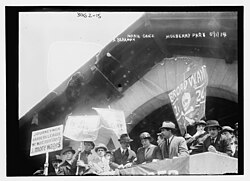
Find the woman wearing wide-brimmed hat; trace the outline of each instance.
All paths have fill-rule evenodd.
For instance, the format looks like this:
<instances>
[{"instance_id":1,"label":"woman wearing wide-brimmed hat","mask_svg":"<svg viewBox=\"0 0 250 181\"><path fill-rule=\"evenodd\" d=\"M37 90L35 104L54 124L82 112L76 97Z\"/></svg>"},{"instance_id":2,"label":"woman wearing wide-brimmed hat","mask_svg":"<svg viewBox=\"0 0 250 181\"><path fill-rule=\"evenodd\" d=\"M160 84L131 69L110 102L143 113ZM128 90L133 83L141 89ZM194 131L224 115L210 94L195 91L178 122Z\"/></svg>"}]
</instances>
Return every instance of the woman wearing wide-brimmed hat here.
<instances>
[{"instance_id":1,"label":"woman wearing wide-brimmed hat","mask_svg":"<svg viewBox=\"0 0 250 181\"><path fill-rule=\"evenodd\" d=\"M206 124L205 130L207 130L209 135L204 141L203 148L203 152L212 152L216 153L221 154L232 156L232 151L231 147L230 142L225 136L220 134L221 129L222 129L218 121L216 120L210 120L208 121L207 122L207 126Z\"/></svg>"},{"instance_id":2,"label":"woman wearing wide-brimmed hat","mask_svg":"<svg viewBox=\"0 0 250 181\"><path fill-rule=\"evenodd\" d=\"M196 122L195 121L196 130L197 130L195 134L192 136L190 137L192 138L187 139L187 145L190 149L190 154L195 154L204 152L203 151L203 144L204 140L208 137L208 133L204 130L206 126L206 122L204 120L200 120Z\"/></svg>"},{"instance_id":3,"label":"woman wearing wide-brimmed hat","mask_svg":"<svg viewBox=\"0 0 250 181\"><path fill-rule=\"evenodd\" d=\"M147 163L161 159L162 159L162 157L159 148L151 143L154 140L148 132L144 132L140 134L140 138L142 145L137 151L137 159L136 163L139 164Z\"/></svg>"}]
</instances>

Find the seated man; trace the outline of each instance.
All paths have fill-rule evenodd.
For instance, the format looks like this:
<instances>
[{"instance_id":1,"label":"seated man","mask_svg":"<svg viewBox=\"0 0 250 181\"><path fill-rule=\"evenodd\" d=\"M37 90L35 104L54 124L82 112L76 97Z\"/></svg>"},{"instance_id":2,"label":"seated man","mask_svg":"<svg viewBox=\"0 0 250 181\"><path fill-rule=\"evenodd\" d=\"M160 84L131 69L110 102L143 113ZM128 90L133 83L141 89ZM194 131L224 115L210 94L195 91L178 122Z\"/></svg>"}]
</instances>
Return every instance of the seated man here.
<instances>
[{"instance_id":1,"label":"seated man","mask_svg":"<svg viewBox=\"0 0 250 181\"><path fill-rule=\"evenodd\" d=\"M158 147L152 144L151 143L153 139L149 133L148 132L144 132L140 134L141 144L142 142L142 147L139 148L137 152L137 159L136 163L139 164L152 162L153 160L162 159L160 151Z\"/></svg>"},{"instance_id":2,"label":"seated man","mask_svg":"<svg viewBox=\"0 0 250 181\"><path fill-rule=\"evenodd\" d=\"M229 141L225 136L220 134L219 131L221 130L221 126L219 124L217 120L208 120L207 123L206 128L209 134L209 135L204 141L203 148L203 152L212 152L225 155L232 156L232 151L231 146Z\"/></svg>"},{"instance_id":3,"label":"seated man","mask_svg":"<svg viewBox=\"0 0 250 181\"><path fill-rule=\"evenodd\" d=\"M190 153L191 155L193 154L202 153L203 151L203 144L204 140L208 137L208 133L204 130L206 125L206 122L204 120L200 120L195 123L196 129L197 131L191 138L187 139L187 145L190 149Z\"/></svg>"},{"instance_id":4,"label":"seated man","mask_svg":"<svg viewBox=\"0 0 250 181\"><path fill-rule=\"evenodd\" d=\"M106 159L105 155L107 151L107 147L103 144L99 144L95 149L97 156L95 157L90 161L89 160L89 165L91 169L92 173L94 173L98 175L113 175L113 173L109 165L109 161L110 160Z\"/></svg>"},{"instance_id":5,"label":"seated man","mask_svg":"<svg viewBox=\"0 0 250 181\"><path fill-rule=\"evenodd\" d=\"M187 145L185 140L183 137L175 136L173 133L175 129L175 125L173 122L165 121L162 123L162 127L160 129L161 133L164 138L164 141L159 145L162 155L163 159L167 158L170 159L175 158L173 157L187 156L189 155Z\"/></svg>"},{"instance_id":6,"label":"seated man","mask_svg":"<svg viewBox=\"0 0 250 181\"><path fill-rule=\"evenodd\" d=\"M116 169L118 168L119 169L130 167L136 158L136 156L135 152L130 149L129 150L130 142L133 141L129 136L128 134L123 134L119 137L121 138L117 141L119 141L121 145L121 147L114 151L112 160L110 163L111 168L115 170Z\"/></svg>"},{"instance_id":7,"label":"seated man","mask_svg":"<svg viewBox=\"0 0 250 181\"><path fill-rule=\"evenodd\" d=\"M84 141L84 148L83 152L80 148L77 152L75 157L74 164L76 161L76 166L80 167L79 168L78 173L78 175L83 175L87 174L89 169L88 164L89 160L91 160L92 154L91 150L94 149L95 145L94 142L90 141ZM79 153L80 155L80 160L78 160L79 158Z\"/></svg>"},{"instance_id":8,"label":"seated man","mask_svg":"<svg viewBox=\"0 0 250 181\"><path fill-rule=\"evenodd\" d=\"M66 157L65 160L62 164L60 164L58 173L56 174L59 175L75 175L76 169L77 168L72 165L74 158L75 151L71 148L73 147L67 147L62 150L62 154Z\"/></svg>"}]
</instances>

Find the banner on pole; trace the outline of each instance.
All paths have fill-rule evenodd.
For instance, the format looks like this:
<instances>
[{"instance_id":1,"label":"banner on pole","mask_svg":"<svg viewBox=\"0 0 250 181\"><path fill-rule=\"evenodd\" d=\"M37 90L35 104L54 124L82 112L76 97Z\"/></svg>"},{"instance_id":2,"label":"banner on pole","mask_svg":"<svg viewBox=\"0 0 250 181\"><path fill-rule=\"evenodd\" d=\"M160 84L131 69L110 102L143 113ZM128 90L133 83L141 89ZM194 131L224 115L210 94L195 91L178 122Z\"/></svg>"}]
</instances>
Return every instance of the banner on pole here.
<instances>
[{"instance_id":1,"label":"banner on pole","mask_svg":"<svg viewBox=\"0 0 250 181\"><path fill-rule=\"evenodd\" d=\"M207 74L206 67L205 65L197 67L191 71L194 72L188 77L179 85L173 90L168 94L170 99L173 110L182 135L184 135L186 130L186 126L195 122L201 119L205 114L206 91L206 87L208 83L208 78Z\"/></svg>"},{"instance_id":2,"label":"banner on pole","mask_svg":"<svg viewBox=\"0 0 250 181\"><path fill-rule=\"evenodd\" d=\"M92 141L96 140L97 136L98 136L98 132L100 128L100 117L95 115L90 115L92 116L68 116L67 118L65 127L64 132L64 136L76 141L85 141L89 140Z\"/></svg>"},{"instance_id":3,"label":"banner on pole","mask_svg":"<svg viewBox=\"0 0 250 181\"><path fill-rule=\"evenodd\" d=\"M60 150L62 149L63 145L62 140L63 142L63 125L59 125L59 126L52 127L32 132L31 145L30 152L30 156L33 156L55 151Z\"/></svg>"},{"instance_id":4,"label":"banner on pole","mask_svg":"<svg viewBox=\"0 0 250 181\"><path fill-rule=\"evenodd\" d=\"M96 110L99 115L101 119L102 124L105 128L112 129L117 136L119 138L121 134L127 133L126 123L125 118L124 112L119 110L109 109L98 108L94 108L92 109Z\"/></svg>"}]
</instances>

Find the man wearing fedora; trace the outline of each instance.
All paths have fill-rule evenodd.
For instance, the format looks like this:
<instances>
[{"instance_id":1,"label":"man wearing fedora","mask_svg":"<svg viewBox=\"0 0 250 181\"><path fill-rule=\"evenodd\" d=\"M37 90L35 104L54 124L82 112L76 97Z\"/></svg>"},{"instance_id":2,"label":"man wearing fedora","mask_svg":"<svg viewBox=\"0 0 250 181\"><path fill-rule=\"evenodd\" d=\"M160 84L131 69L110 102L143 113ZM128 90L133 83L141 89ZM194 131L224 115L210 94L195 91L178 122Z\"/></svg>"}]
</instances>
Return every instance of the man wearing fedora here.
<instances>
[{"instance_id":1,"label":"man wearing fedora","mask_svg":"<svg viewBox=\"0 0 250 181\"><path fill-rule=\"evenodd\" d=\"M83 151L80 149L77 151L76 156L74 161L76 162L76 164L79 168L78 175L83 175L87 173L89 169L88 162L89 164L89 160L91 160L92 156L92 152L90 152L94 149L95 145L93 141L85 141L83 142L84 146L84 150ZM79 160L75 160L78 159L79 157L79 153L80 154L80 158Z\"/></svg>"},{"instance_id":2,"label":"man wearing fedora","mask_svg":"<svg viewBox=\"0 0 250 181\"><path fill-rule=\"evenodd\" d=\"M187 156L189 155L187 145L185 140L183 137L175 136L173 133L175 129L175 125L173 122L165 121L162 123L162 127L160 129L162 135L164 139L164 141L159 145L161 152L163 160L164 159L166 158L171 159L175 157Z\"/></svg>"},{"instance_id":3,"label":"man wearing fedora","mask_svg":"<svg viewBox=\"0 0 250 181\"><path fill-rule=\"evenodd\" d=\"M157 160L162 159L161 153L159 148L151 143L154 140L148 132L144 132L140 134L140 138L142 146L137 151L137 158L136 163L139 164L148 163L154 161L152 160Z\"/></svg>"},{"instance_id":4,"label":"man wearing fedora","mask_svg":"<svg viewBox=\"0 0 250 181\"><path fill-rule=\"evenodd\" d=\"M51 159L51 166L49 168L49 174L47 175L57 175L59 171L59 167L61 162L62 164L62 160L61 160L59 155L53 155L53 157Z\"/></svg>"},{"instance_id":5,"label":"man wearing fedora","mask_svg":"<svg viewBox=\"0 0 250 181\"><path fill-rule=\"evenodd\" d=\"M118 140L120 143L121 147L114 151L112 160L110 163L111 168L114 169L120 169L130 167L136 158L136 156L135 152L130 149L129 150L130 144L130 142L134 141L131 139L130 138L128 134L122 134Z\"/></svg>"},{"instance_id":6,"label":"man wearing fedora","mask_svg":"<svg viewBox=\"0 0 250 181\"><path fill-rule=\"evenodd\" d=\"M62 150L61 154L65 156L65 160L59 167L58 175L75 175L76 169L76 165L75 167L73 163L74 159L75 150L72 149L72 147L66 147Z\"/></svg>"},{"instance_id":7,"label":"man wearing fedora","mask_svg":"<svg viewBox=\"0 0 250 181\"><path fill-rule=\"evenodd\" d=\"M208 122L207 120L206 130L207 130L209 135L204 141L203 148L203 152L212 152L220 154L232 156L232 151L231 147L230 142L224 135L220 134L221 127L218 122L217 120L209 120Z\"/></svg>"},{"instance_id":8,"label":"man wearing fedora","mask_svg":"<svg viewBox=\"0 0 250 181\"><path fill-rule=\"evenodd\" d=\"M195 154L204 152L203 151L203 143L204 141L208 136L207 132L204 130L206 125L206 122L204 120L200 120L196 122L195 121L196 130L197 130L196 132L191 138L187 139L187 145L190 149L190 154Z\"/></svg>"}]
</instances>

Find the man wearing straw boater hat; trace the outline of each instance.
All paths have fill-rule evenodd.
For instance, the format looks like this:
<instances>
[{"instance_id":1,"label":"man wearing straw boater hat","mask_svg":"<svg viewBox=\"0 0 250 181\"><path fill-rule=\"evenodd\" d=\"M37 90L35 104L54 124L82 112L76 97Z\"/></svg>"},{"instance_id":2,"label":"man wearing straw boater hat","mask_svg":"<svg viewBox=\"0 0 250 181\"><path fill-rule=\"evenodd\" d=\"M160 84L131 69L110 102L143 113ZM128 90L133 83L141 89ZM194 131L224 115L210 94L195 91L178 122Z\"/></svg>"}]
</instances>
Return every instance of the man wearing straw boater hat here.
<instances>
[{"instance_id":1,"label":"man wearing straw boater hat","mask_svg":"<svg viewBox=\"0 0 250 181\"><path fill-rule=\"evenodd\" d=\"M207 132L204 130L206 125L206 122L204 120L200 120L196 122L195 121L196 130L197 130L195 134L190 138L185 141L187 141L187 145L190 149L190 154L195 154L204 152L203 151L203 143L204 141L208 136Z\"/></svg>"},{"instance_id":2,"label":"man wearing straw boater hat","mask_svg":"<svg viewBox=\"0 0 250 181\"><path fill-rule=\"evenodd\" d=\"M101 143L100 144L96 146L95 151L97 154L97 156L93 157L93 158L89 163L92 172L98 175L111 175L111 169L109 165L109 161L110 160L106 159L105 155L107 151L107 146Z\"/></svg>"},{"instance_id":3,"label":"man wearing straw boater hat","mask_svg":"<svg viewBox=\"0 0 250 181\"><path fill-rule=\"evenodd\" d=\"M139 164L147 163L161 159L162 159L161 153L158 147L150 143L154 140L148 132L144 132L140 134L140 138L142 146L137 151L137 159L136 163Z\"/></svg>"},{"instance_id":4,"label":"man wearing straw boater hat","mask_svg":"<svg viewBox=\"0 0 250 181\"><path fill-rule=\"evenodd\" d=\"M130 149L129 150L130 144L130 142L134 141L131 139L130 138L128 134L122 134L118 140L120 143L121 147L114 151L112 160L110 163L111 168L114 169L118 168L119 169L126 168L131 166L136 157L136 156L135 152Z\"/></svg>"},{"instance_id":5,"label":"man wearing straw boater hat","mask_svg":"<svg viewBox=\"0 0 250 181\"><path fill-rule=\"evenodd\" d=\"M209 135L204 141L203 148L203 152L212 152L231 156L232 154L232 150L230 144L230 142L224 135L220 134L221 127L218 122L217 120L211 120L207 121L206 130L207 130Z\"/></svg>"},{"instance_id":6,"label":"man wearing straw boater hat","mask_svg":"<svg viewBox=\"0 0 250 181\"><path fill-rule=\"evenodd\" d=\"M188 150L186 142L184 138L182 137L176 136L172 133L174 132L176 128L174 123L169 121L165 121L162 123L162 127L160 129L162 137L163 135L164 140L159 146L161 150L162 156L163 159L168 158L166 159L171 159L175 157L186 156L188 156Z\"/></svg>"}]
</instances>

